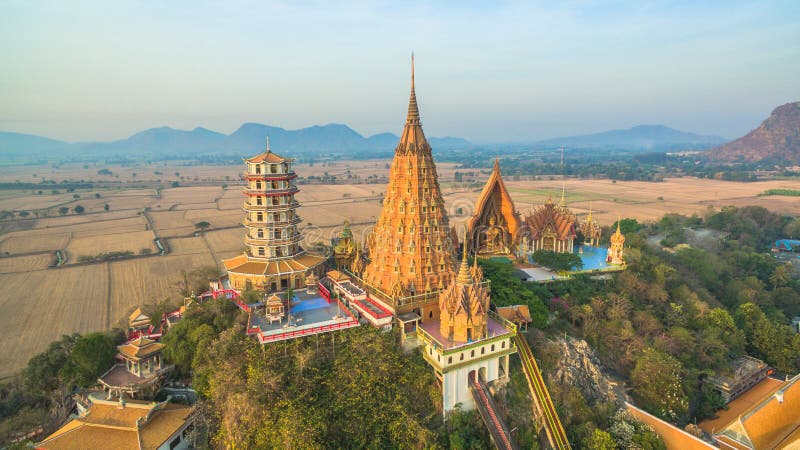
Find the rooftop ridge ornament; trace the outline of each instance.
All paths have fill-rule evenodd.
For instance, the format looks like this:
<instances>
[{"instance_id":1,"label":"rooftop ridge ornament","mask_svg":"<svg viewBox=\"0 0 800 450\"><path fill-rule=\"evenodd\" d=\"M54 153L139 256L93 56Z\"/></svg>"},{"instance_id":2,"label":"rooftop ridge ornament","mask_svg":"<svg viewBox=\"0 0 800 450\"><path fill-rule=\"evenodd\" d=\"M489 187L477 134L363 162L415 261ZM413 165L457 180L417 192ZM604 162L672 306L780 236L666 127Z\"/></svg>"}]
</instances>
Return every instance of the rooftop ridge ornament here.
<instances>
[{"instance_id":1,"label":"rooftop ridge ornament","mask_svg":"<svg viewBox=\"0 0 800 450\"><path fill-rule=\"evenodd\" d=\"M269 136L266 136L266 140L265 145L266 153L270 153L271 151L270 149Z\"/></svg>"}]
</instances>

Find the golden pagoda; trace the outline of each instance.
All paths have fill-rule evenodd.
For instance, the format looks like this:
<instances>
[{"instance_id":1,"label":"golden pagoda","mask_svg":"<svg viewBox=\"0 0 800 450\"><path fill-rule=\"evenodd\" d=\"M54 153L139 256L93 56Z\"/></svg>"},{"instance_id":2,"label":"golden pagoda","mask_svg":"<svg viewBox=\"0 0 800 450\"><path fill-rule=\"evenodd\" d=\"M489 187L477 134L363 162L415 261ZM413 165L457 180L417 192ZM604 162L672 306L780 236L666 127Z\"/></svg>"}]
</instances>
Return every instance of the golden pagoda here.
<instances>
[{"instance_id":1,"label":"golden pagoda","mask_svg":"<svg viewBox=\"0 0 800 450\"><path fill-rule=\"evenodd\" d=\"M360 253L357 242L353 237L350 227L349 221L345 220L344 225L339 237L332 239L332 246L333 258L335 262L337 270L347 270L351 272L357 272L357 267L356 260L360 258Z\"/></svg>"},{"instance_id":2,"label":"golden pagoda","mask_svg":"<svg viewBox=\"0 0 800 450\"><path fill-rule=\"evenodd\" d=\"M242 255L223 261L232 288L240 291L254 288L272 291L282 291L290 288L299 289L304 286L306 275L325 262L323 257L307 254L301 245L303 237L297 226L302 222L296 211L299 205L294 196L299 190L295 184L296 175L292 167L293 159L284 157L270 151L268 139L265 152L245 160L247 170L244 175L247 185L244 191L246 198L242 208L245 213L244 225L248 230L244 240L247 250Z\"/></svg>"},{"instance_id":3,"label":"golden pagoda","mask_svg":"<svg viewBox=\"0 0 800 450\"><path fill-rule=\"evenodd\" d=\"M597 222L593 219L591 205L586 220L581 222L579 228L584 238L584 244L592 246L598 246L601 238L601 228Z\"/></svg>"},{"instance_id":4,"label":"golden pagoda","mask_svg":"<svg viewBox=\"0 0 800 450\"><path fill-rule=\"evenodd\" d=\"M489 308L490 296L488 288L484 283L481 271L476 264L473 270L469 269L467 262L467 248L465 247L459 272L454 282L440 294L439 306L440 310L440 334L447 340L457 342L470 342L485 338L487 334L487 313Z\"/></svg>"},{"instance_id":5,"label":"golden pagoda","mask_svg":"<svg viewBox=\"0 0 800 450\"><path fill-rule=\"evenodd\" d=\"M436 169L430 146L423 133L415 92L413 55L412 58L411 90L406 123L392 161L388 185L380 215L367 241L369 261L363 272L363 278L376 297L383 301L396 312L415 311L424 319L439 318L436 292L447 286L453 278L453 250L448 219L438 181ZM410 301L400 299L422 295Z\"/></svg>"},{"instance_id":6,"label":"golden pagoda","mask_svg":"<svg viewBox=\"0 0 800 450\"><path fill-rule=\"evenodd\" d=\"M545 204L535 209L525 219L522 232L522 240L524 249L529 252L534 252L539 250L563 253L573 252L573 243L575 236L576 218L567 207L563 193L562 198L557 206L551 196Z\"/></svg>"},{"instance_id":7,"label":"golden pagoda","mask_svg":"<svg viewBox=\"0 0 800 450\"><path fill-rule=\"evenodd\" d=\"M621 233L620 220L617 220L617 230L610 238L610 244L608 251L607 262L608 262L614 265L625 265L623 249L625 240L625 236Z\"/></svg>"},{"instance_id":8,"label":"golden pagoda","mask_svg":"<svg viewBox=\"0 0 800 450\"><path fill-rule=\"evenodd\" d=\"M505 186L500 173L499 161L495 160L493 170L476 204L474 213L467 223L467 233L468 239L476 254L491 255L513 253L518 230L521 225L521 220L508 191Z\"/></svg>"}]
</instances>

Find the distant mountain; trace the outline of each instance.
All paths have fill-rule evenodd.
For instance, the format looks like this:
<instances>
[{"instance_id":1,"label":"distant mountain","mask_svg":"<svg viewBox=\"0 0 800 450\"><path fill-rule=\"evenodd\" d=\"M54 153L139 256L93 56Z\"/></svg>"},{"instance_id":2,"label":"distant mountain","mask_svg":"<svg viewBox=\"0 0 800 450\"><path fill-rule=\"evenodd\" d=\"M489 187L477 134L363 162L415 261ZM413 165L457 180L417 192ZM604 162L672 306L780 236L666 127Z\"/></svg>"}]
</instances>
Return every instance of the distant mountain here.
<instances>
[{"instance_id":1,"label":"distant mountain","mask_svg":"<svg viewBox=\"0 0 800 450\"><path fill-rule=\"evenodd\" d=\"M11 132L0 132L0 153L8 157L24 156L28 153L25 149L30 149L38 153L51 152L61 150L70 145L68 143L34 135Z\"/></svg>"},{"instance_id":2,"label":"distant mountain","mask_svg":"<svg viewBox=\"0 0 800 450\"><path fill-rule=\"evenodd\" d=\"M659 151L682 149L698 149L709 148L728 141L721 137L696 134L677 130L661 125L641 125L626 129L613 130L592 134L571 136L552 139L536 142L536 145L557 147L561 146L575 148L622 149L628 150Z\"/></svg>"},{"instance_id":3,"label":"distant mountain","mask_svg":"<svg viewBox=\"0 0 800 450\"><path fill-rule=\"evenodd\" d=\"M163 127L148 129L121 140L110 142L90 142L70 143L21 133L0 132L0 152L7 157L53 156L75 156L91 154L102 154L106 156L153 155L171 155L175 156L205 154L249 155L264 148L266 138L269 137L271 147L277 151L291 153L297 156L314 156L333 153L357 155L361 157L372 155L389 156L400 138L396 135L386 132L366 138L346 125L340 124L331 124L292 130L256 123L245 123L234 132L227 135L200 127L189 131ZM464 148L472 144L461 138L445 137L441 138L430 138L431 145L436 149Z\"/></svg>"},{"instance_id":4,"label":"distant mountain","mask_svg":"<svg viewBox=\"0 0 800 450\"><path fill-rule=\"evenodd\" d=\"M752 162L769 161L781 164L800 164L800 102L794 102L785 104L774 109L770 116L755 129L746 135L740 138L707 152L710 159L729 162L739 160Z\"/></svg>"}]
</instances>

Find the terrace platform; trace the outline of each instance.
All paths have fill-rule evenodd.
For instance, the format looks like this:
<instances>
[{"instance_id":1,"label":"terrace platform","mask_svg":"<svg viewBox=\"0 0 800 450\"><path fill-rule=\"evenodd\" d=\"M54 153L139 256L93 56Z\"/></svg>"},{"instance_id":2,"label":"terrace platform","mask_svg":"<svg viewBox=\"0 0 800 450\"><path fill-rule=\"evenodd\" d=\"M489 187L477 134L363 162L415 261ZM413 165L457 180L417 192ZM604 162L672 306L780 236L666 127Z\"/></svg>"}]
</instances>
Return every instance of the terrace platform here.
<instances>
[{"instance_id":1,"label":"terrace platform","mask_svg":"<svg viewBox=\"0 0 800 450\"><path fill-rule=\"evenodd\" d=\"M418 324L418 326L442 348L446 351L456 349L460 347L469 346L477 342L489 340L495 338L501 337L506 335L511 336L515 336L515 329L511 326L503 324L491 317L487 317L487 337L478 341L458 342L446 339L440 332L440 321L431 321Z\"/></svg>"},{"instance_id":2,"label":"terrace platform","mask_svg":"<svg viewBox=\"0 0 800 450\"><path fill-rule=\"evenodd\" d=\"M263 309L257 308L252 310L248 326L248 334L256 336L261 343L273 342L329 332L359 326L358 321L347 308L336 299L329 300L319 294L310 294L303 292L295 292L287 310L284 318L279 321L270 323L266 318Z\"/></svg>"}]
</instances>

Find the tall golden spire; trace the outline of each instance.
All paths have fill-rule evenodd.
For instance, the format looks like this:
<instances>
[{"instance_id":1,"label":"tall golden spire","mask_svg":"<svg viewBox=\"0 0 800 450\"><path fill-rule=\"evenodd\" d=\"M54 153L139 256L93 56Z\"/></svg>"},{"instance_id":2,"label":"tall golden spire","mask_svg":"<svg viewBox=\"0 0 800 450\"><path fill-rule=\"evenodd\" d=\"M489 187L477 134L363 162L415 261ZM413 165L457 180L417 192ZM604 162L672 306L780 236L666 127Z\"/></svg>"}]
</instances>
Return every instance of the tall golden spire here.
<instances>
[{"instance_id":1,"label":"tall golden spire","mask_svg":"<svg viewBox=\"0 0 800 450\"><path fill-rule=\"evenodd\" d=\"M408 125L420 125L420 118L415 92L415 79L414 56L412 51L411 62L411 90L408 109L407 122Z\"/></svg>"},{"instance_id":2,"label":"tall golden spire","mask_svg":"<svg viewBox=\"0 0 800 450\"><path fill-rule=\"evenodd\" d=\"M566 207L565 194L565 184L562 179L562 194L561 199L559 203L559 207Z\"/></svg>"},{"instance_id":3,"label":"tall golden spire","mask_svg":"<svg viewBox=\"0 0 800 450\"><path fill-rule=\"evenodd\" d=\"M463 240L464 244L462 260L459 272L457 278L457 282L461 284L470 284L472 280L470 276L468 263L467 260L468 247L467 230L465 225L464 230L464 238Z\"/></svg>"}]
</instances>

